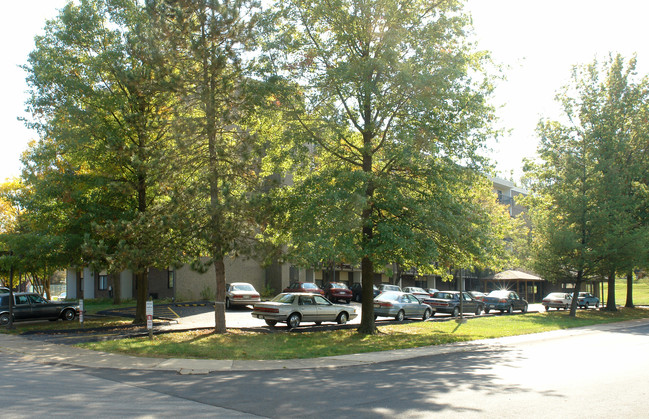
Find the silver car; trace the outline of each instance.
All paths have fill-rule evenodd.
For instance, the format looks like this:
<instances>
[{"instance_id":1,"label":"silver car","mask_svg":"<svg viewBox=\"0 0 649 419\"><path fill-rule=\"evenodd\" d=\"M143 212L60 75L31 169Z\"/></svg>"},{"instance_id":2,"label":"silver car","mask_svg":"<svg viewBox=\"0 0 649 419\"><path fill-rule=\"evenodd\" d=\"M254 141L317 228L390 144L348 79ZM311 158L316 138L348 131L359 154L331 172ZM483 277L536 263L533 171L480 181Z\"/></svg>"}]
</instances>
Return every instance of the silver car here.
<instances>
[{"instance_id":1,"label":"silver car","mask_svg":"<svg viewBox=\"0 0 649 419\"><path fill-rule=\"evenodd\" d=\"M240 306L251 305L261 301L260 299L260 295L252 285L248 283L236 282L238 283L227 284L226 289L226 308L230 308L233 306Z\"/></svg>"},{"instance_id":2,"label":"silver car","mask_svg":"<svg viewBox=\"0 0 649 419\"><path fill-rule=\"evenodd\" d=\"M432 315L432 311L431 307L417 299L414 295L407 293L392 291L385 291L377 296L374 300L374 315L375 319L380 316L385 317L393 317L398 321L402 321L406 318L419 318L426 320Z\"/></svg>"},{"instance_id":3,"label":"silver car","mask_svg":"<svg viewBox=\"0 0 649 419\"><path fill-rule=\"evenodd\" d=\"M344 324L348 321L356 318L358 314L355 307L348 305L340 305L332 303L322 296L318 294L306 293L281 293L270 301L259 303L254 305L252 315L254 318L264 319L269 326L274 326L279 322L286 322L289 329L296 328L303 322L314 322L317 326L323 322L336 322L339 324Z\"/></svg>"}]
</instances>

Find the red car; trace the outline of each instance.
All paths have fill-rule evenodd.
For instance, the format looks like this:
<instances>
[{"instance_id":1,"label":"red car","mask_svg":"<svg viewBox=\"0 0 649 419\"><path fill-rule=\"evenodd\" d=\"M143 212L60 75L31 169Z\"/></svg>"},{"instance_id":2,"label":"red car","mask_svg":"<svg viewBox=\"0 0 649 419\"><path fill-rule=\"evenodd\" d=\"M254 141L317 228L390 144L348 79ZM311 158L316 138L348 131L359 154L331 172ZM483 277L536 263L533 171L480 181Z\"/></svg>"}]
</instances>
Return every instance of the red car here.
<instances>
[{"instance_id":1,"label":"red car","mask_svg":"<svg viewBox=\"0 0 649 419\"><path fill-rule=\"evenodd\" d=\"M325 297L332 302L336 302L338 300L342 300L346 303L349 304L352 298L352 291L343 283L332 282L326 284L323 288L325 293Z\"/></svg>"},{"instance_id":2,"label":"red car","mask_svg":"<svg viewBox=\"0 0 649 419\"><path fill-rule=\"evenodd\" d=\"M323 296L325 295L324 291L318 287L315 283L305 282L294 282L289 284L289 286L282 291L285 293L292 293L296 292L311 293L317 293Z\"/></svg>"}]
</instances>

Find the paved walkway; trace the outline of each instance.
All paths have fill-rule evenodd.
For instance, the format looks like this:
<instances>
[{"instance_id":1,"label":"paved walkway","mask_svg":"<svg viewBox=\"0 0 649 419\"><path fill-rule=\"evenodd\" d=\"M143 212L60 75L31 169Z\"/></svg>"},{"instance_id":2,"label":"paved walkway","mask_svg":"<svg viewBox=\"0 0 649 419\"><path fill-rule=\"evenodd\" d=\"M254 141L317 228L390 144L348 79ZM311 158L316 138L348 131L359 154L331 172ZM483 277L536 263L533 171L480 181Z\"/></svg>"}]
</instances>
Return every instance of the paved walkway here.
<instances>
[{"instance_id":1,"label":"paved walkway","mask_svg":"<svg viewBox=\"0 0 649 419\"><path fill-rule=\"evenodd\" d=\"M446 353L460 352L489 347L588 333L595 331L610 330L622 327L649 324L649 318L618 323L613 323L527 335L435 346L378 352L327 357L311 359L242 361L232 360L168 359L131 356L94 351L71 346L38 341L15 335L0 334L0 352L18 357L23 361L50 364L70 365L91 368L107 368L131 370L149 370L174 371L183 374L205 374L218 371L236 371L323 368L338 368L345 366L365 365Z\"/></svg>"}]
</instances>

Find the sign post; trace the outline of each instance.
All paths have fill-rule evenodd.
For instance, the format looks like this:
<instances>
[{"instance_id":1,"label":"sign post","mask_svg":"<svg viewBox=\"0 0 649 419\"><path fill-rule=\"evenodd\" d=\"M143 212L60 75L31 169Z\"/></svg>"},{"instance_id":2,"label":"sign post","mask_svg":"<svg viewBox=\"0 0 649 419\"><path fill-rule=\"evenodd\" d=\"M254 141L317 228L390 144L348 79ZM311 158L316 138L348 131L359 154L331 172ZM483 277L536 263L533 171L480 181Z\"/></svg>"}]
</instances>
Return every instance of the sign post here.
<instances>
[{"instance_id":1,"label":"sign post","mask_svg":"<svg viewBox=\"0 0 649 419\"><path fill-rule=\"evenodd\" d=\"M80 299L79 302L79 321L82 327L84 326L84 304L83 299Z\"/></svg>"},{"instance_id":2,"label":"sign post","mask_svg":"<svg viewBox=\"0 0 649 419\"><path fill-rule=\"evenodd\" d=\"M153 330L153 302L154 301L150 300L146 302L146 309L147 327L149 334L149 338L152 339L153 335L152 328Z\"/></svg>"}]
</instances>

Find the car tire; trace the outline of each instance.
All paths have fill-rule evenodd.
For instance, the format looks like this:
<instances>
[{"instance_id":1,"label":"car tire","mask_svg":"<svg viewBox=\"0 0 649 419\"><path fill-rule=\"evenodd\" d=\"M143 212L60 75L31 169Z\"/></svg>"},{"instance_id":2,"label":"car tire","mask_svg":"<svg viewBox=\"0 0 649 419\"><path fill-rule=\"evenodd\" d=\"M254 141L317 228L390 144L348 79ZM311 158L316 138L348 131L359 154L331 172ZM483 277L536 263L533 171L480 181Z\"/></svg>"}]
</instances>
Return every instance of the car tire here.
<instances>
[{"instance_id":1,"label":"car tire","mask_svg":"<svg viewBox=\"0 0 649 419\"><path fill-rule=\"evenodd\" d=\"M457 317L459 315L459 311L460 312L458 307L455 307L452 312L451 315L453 317Z\"/></svg>"},{"instance_id":2,"label":"car tire","mask_svg":"<svg viewBox=\"0 0 649 419\"><path fill-rule=\"evenodd\" d=\"M0 314L0 325L4 326L10 323L10 317L9 313L2 313L4 314Z\"/></svg>"},{"instance_id":3,"label":"car tire","mask_svg":"<svg viewBox=\"0 0 649 419\"><path fill-rule=\"evenodd\" d=\"M545 305L543 306L545 310L545 311L549 311L549 306Z\"/></svg>"},{"instance_id":4,"label":"car tire","mask_svg":"<svg viewBox=\"0 0 649 419\"><path fill-rule=\"evenodd\" d=\"M521 311L523 313L527 313L528 309L528 305L526 303Z\"/></svg>"},{"instance_id":5,"label":"car tire","mask_svg":"<svg viewBox=\"0 0 649 419\"><path fill-rule=\"evenodd\" d=\"M510 305L507 310L507 314L510 314L510 316L513 312L513 307Z\"/></svg>"},{"instance_id":6,"label":"car tire","mask_svg":"<svg viewBox=\"0 0 649 419\"><path fill-rule=\"evenodd\" d=\"M379 316L375 314L374 316L374 320L376 321L378 317Z\"/></svg>"},{"instance_id":7,"label":"car tire","mask_svg":"<svg viewBox=\"0 0 649 419\"><path fill-rule=\"evenodd\" d=\"M431 317L432 310L428 309L426 309L422 317L422 320L426 321L427 319Z\"/></svg>"},{"instance_id":8,"label":"car tire","mask_svg":"<svg viewBox=\"0 0 649 419\"><path fill-rule=\"evenodd\" d=\"M484 314L489 314L490 310L491 309L485 308L484 312L486 313Z\"/></svg>"},{"instance_id":9,"label":"car tire","mask_svg":"<svg viewBox=\"0 0 649 419\"><path fill-rule=\"evenodd\" d=\"M226 298L225 303L225 307L226 309L230 309L231 307L231 303L229 298Z\"/></svg>"},{"instance_id":10,"label":"car tire","mask_svg":"<svg viewBox=\"0 0 649 419\"><path fill-rule=\"evenodd\" d=\"M355 301L360 303L361 302L361 298L360 294L357 294L355 297Z\"/></svg>"},{"instance_id":11,"label":"car tire","mask_svg":"<svg viewBox=\"0 0 649 419\"><path fill-rule=\"evenodd\" d=\"M405 319L405 312L402 310L400 310L395 317L395 320L401 322Z\"/></svg>"},{"instance_id":12,"label":"car tire","mask_svg":"<svg viewBox=\"0 0 649 419\"><path fill-rule=\"evenodd\" d=\"M76 314L74 310L72 309L66 309L62 312L61 317L62 319L66 321L73 321L76 316Z\"/></svg>"},{"instance_id":13,"label":"car tire","mask_svg":"<svg viewBox=\"0 0 649 419\"><path fill-rule=\"evenodd\" d=\"M482 310L480 306L478 305L476 308L475 312L473 313L477 316L479 316L481 314Z\"/></svg>"},{"instance_id":14,"label":"car tire","mask_svg":"<svg viewBox=\"0 0 649 419\"><path fill-rule=\"evenodd\" d=\"M586 302L583 307L587 310L589 308L589 304L590 303Z\"/></svg>"},{"instance_id":15,"label":"car tire","mask_svg":"<svg viewBox=\"0 0 649 419\"><path fill-rule=\"evenodd\" d=\"M290 329L296 328L299 326L301 319L300 315L297 313L292 313L287 319L287 327Z\"/></svg>"},{"instance_id":16,"label":"car tire","mask_svg":"<svg viewBox=\"0 0 649 419\"><path fill-rule=\"evenodd\" d=\"M322 322L321 321L317 321L315 322L314 322L316 326L318 326L322 324Z\"/></svg>"},{"instance_id":17,"label":"car tire","mask_svg":"<svg viewBox=\"0 0 649 419\"><path fill-rule=\"evenodd\" d=\"M346 324L349 318L348 314L345 312L341 312L338 317L337 319L337 323L342 325Z\"/></svg>"},{"instance_id":18,"label":"car tire","mask_svg":"<svg viewBox=\"0 0 649 419\"><path fill-rule=\"evenodd\" d=\"M598 301L595 305L596 309L597 308L599 307L599 303Z\"/></svg>"},{"instance_id":19,"label":"car tire","mask_svg":"<svg viewBox=\"0 0 649 419\"><path fill-rule=\"evenodd\" d=\"M276 320L272 320L266 319L265 322L268 326L274 327L277 323L277 321Z\"/></svg>"}]
</instances>

